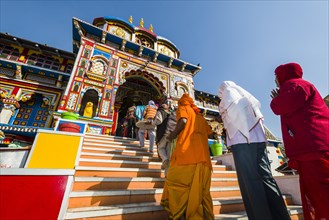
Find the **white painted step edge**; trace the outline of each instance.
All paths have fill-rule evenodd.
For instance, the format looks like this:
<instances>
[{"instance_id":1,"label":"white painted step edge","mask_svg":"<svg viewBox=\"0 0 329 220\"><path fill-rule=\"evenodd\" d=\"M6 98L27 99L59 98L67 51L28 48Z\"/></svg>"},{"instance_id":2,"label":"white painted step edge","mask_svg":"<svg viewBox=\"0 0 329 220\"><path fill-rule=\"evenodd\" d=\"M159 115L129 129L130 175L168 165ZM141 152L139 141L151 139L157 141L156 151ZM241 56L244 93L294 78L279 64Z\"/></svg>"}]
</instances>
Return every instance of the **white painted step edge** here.
<instances>
[{"instance_id":1,"label":"white painted step edge","mask_svg":"<svg viewBox=\"0 0 329 220\"><path fill-rule=\"evenodd\" d=\"M134 155L135 156L127 155L113 154L101 153L85 152L84 152L81 152L81 155L87 156L85 155L92 156L103 156L101 157L108 156L114 156L128 158L135 158L143 159L147 159L151 158L148 156L144 156ZM219 161L215 160L212 160L210 161L214 163ZM157 159L159 157L152 157L154 158L150 157L153 159Z\"/></svg>"},{"instance_id":2,"label":"white painted step edge","mask_svg":"<svg viewBox=\"0 0 329 220\"><path fill-rule=\"evenodd\" d=\"M87 152L83 152L82 150L81 155L88 156L86 155L91 156L103 156L101 157L107 156L111 156L127 158L131 158L146 159L159 159L160 161L160 158L156 157L149 156L137 155L126 155L118 154L114 154L108 153L110 154L104 153L99 153Z\"/></svg>"},{"instance_id":3,"label":"white painted step edge","mask_svg":"<svg viewBox=\"0 0 329 220\"><path fill-rule=\"evenodd\" d=\"M141 147L137 145L120 145L104 144L88 142L84 142L83 145L83 146L88 147L96 147L101 148L114 149L112 148L121 149L133 149L137 151L145 151L149 149L149 147L147 146ZM156 145L155 144L154 149L156 149Z\"/></svg>"},{"instance_id":4,"label":"white painted step edge","mask_svg":"<svg viewBox=\"0 0 329 220\"><path fill-rule=\"evenodd\" d=\"M126 181L133 182L150 182L159 181L164 182L165 180L165 178L161 178L145 177L118 177L94 177L75 177L74 181L77 182L128 182ZM213 178L210 180L219 182L219 181L223 182L230 181L237 181L237 178Z\"/></svg>"},{"instance_id":5,"label":"white painted step edge","mask_svg":"<svg viewBox=\"0 0 329 220\"><path fill-rule=\"evenodd\" d=\"M160 165L163 163L161 162L147 162L135 161L117 160L113 160L99 159L85 158L81 158L80 157L79 162L94 162L109 163L113 163L130 164L138 164L149 165L147 164L154 165ZM224 165L212 165L212 167L219 168L224 168L228 166Z\"/></svg>"},{"instance_id":6,"label":"white painted step edge","mask_svg":"<svg viewBox=\"0 0 329 220\"><path fill-rule=\"evenodd\" d=\"M154 169L136 168L117 168L105 167L101 167L83 166L78 166L74 169L77 171L85 170L86 172L87 170L90 171L90 170L97 171L132 171L149 172L164 172L160 169ZM213 171L213 173L221 174L229 174L236 173L236 171Z\"/></svg>"},{"instance_id":7,"label":"white painted step edge","mask_svg":"<svg viewBox=\"0 0 329 220\"><path fill-rule=\"evenodd\" d=\"M141 189L111 190L91 190L77 191L73 191L71 192L69 197L72 198L80 197L84 197L109 196L122 196L133 195L156 194L160 194L163 192L163 188L156 188L152 189ZM210 190L211 192L238 191L239 191L239 187L211 187Z\"/></svg>"},{"instance_id":8,"label":"white painted step edge","mask_svg":"<svg viewBox=\"0 0 329 220\"><path fill-rule=\"evenodd\" d=\"M92 217L109 216L114 215L118 215L134 213L138 213L149 212L165 210L160 205L159 203L140 203L136 204L126 204L130 206L103 206L93 207L98 209L93 209L89 207L81 208L81 212L76 209L69 209L67 213L66 214L65 219L85 218ZM70 211L72 210L73 212Z\"/></svg>"},{"instance_id":9,"label":"white painted step edge","mask_svg":"<svg viewBox=\"0 0 329 220\"><path fill-rule=\"evenodd\" d=\"M242 212L227 213L223 214L215 215L215 220L248 220L248 219L247 215L245 211L240 211ZM288 210L290 214L290 215L301 214L303 213L302 206L287 206Z\"/></svg>"}]
</instances>

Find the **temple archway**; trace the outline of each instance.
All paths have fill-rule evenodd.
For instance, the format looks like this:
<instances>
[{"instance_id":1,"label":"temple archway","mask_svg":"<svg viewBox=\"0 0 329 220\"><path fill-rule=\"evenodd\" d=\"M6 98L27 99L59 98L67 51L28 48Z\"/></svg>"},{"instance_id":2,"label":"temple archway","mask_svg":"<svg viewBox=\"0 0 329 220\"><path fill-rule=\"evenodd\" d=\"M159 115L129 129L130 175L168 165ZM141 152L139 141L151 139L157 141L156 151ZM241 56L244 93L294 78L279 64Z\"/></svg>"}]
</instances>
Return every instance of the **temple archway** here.
<instances>
[{"instance_id":1,"label":"temple archway","mask_svg":"<svg viewBox=\"0 0 329 220\"><path fill-rule=\"evenodd\" d=\"M98 104L98 93L97 91L93 89L89 89L84 93L80 106L79 114L82 116L89 117L91 118L96 116L96 111ZM87 112L87 108L93 108L89 110L93 111L88 114ZM92 105L88 105L91 101Z\"/></svg>"},{"instance_id":2,"label":"temple archway","mask_svg":"<svg viewBox=\"0 0 329 220\"><path fill-rule=\"evenodd\" d=\"M148 101L151 100L155 101L155 103L161 105L166 99L166 90L162 82L156 77L145 71L133 70L124 74L125 81L118 89L116 95L115 102L116 120L116 128L118 124L123 124L127 113L128 108L134 104L138 106L144 105L143 106L147 105Z\"/></svg>"}]
</instances>

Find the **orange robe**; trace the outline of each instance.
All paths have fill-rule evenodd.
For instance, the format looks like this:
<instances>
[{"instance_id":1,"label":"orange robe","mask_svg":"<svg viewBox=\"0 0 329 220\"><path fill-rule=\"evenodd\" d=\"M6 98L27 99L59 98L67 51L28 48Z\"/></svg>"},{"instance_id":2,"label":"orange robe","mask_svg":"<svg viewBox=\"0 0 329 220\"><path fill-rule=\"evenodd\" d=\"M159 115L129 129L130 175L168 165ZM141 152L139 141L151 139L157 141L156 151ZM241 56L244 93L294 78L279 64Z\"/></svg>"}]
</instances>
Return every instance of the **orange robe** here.
<instances>
[{"instance_id":1,"label":"orange robe","mask_svg":"<svg viewBox=\"0 0 329 220\"><path fill-rule=\"evenodd\" d=\"M182 118L188 119L185 127L178 136L175 149L172 154L161 202L161 205L169 212L170 218L175 220L180 218L185 213L186 220L193 220L214 219L212 199L210 193L211 176L212 168L208 143L208 136L212 131L203 116L196 112L192 107L196 108L191 98L183 95L179 103L177 111L177 121Z\"/></svg>"}]
</instances>

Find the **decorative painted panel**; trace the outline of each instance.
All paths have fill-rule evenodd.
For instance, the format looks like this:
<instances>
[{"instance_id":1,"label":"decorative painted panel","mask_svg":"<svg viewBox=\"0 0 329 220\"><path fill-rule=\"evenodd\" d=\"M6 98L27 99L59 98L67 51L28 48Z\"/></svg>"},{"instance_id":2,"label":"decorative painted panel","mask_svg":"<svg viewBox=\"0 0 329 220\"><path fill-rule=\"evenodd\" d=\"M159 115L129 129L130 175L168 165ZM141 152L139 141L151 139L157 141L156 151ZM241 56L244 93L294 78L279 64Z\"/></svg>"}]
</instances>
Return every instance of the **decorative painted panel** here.
<instances>
[{"instance_id":1,"label":"decorative painted panel","mask_svg":"<svg viewBox=\"0 0 329 220\"><path fill-rule=\"evenodd\" d=\"M77 94L71 93L73 94L70 94L66 107L66 109L71 110L73 110L75 105L77 101L78 94Z\"/></svg>"},{"instance_id":2,"label":"decorative painted panel","mask_svg":"<svg viewBox=\"0 0 329 220\"><path fill-rule=\"evenodd\" d=\"M158 52L163 53L161 54L167 55L173 57L174 57L174 51L173 51L166 46L164 45L158 44L157 49L158 47Z\"/></svg>"},{"instance_id":3,"label":"decorative painted panel","mask_svg":"<svg viewBox=\"0 0 329 220\"><path fill-rule=\"evenodd\" d=\"M82 54L82 57L86 58L87 59L88 59L91 53L91 50L86 48L85 48Z\"/></svg>"},{"instance_id":4,"label":"decorative painted panel","mask_svg":"<svg viewBox=\"0 0 329 220\"><path fill-rule=\"evenodd\" d=\"M109 111L110 102L108 101L103 101L102 105L101 114L103 116L107 116Z\"/></svg>"},{"instance_id":5,"label":"decorative painted panel","mask_svg":"<svg viewBox=\"0 0 329 220\"><path fill-rule=\"evenodd\" d=\"M114 81L115 77L116 69L112 68L110 68L108 74L107 84L110 85L112 85Z\"/></svg>"},{"instance_id":6,"label":"decorative painted panel","mask_svg":"<svg viewBox=\"0 0 329 220\"><path fill-rule=\"evenodd\" d=\"M111 93L112 91L108 89L107 89L105 93L105 99L110 100L111 98Z\"/></svg>"},{"instance_id":7,"label":"decorative painted panel","mask_svg":"<svg viewBox=\"0 0 329 220\"><path fill-rule=\"evenodd\" d=\"M49 105L46 105L41 94L35 94L30 98L32 99L25 101L27 102L21 102L21 106L14 120L13 124L16 125L28 126L39 127L45 127L49 114Z\"/></svg>"},{"instance_id":8,"label":"decorative painted panel","mask_svg":"<svg viewBox=\"0 0 329 220\"><path fill-rule=\"evenodd\" d=\"M15 73L15 70L2 67L0 67L0 75L3 75L13 77Z\"/></svg>"},{"instance_id":9,"label":"decorative painted panel","mask_svg":"<svg viewBox=\"0 0 329 220\"><path fill-rule=\"evenodd\" d=\"M74 86L72 87L72 91L75 92L79 92L81 84L80 82L74 82Z\"/></svg>"},{"instance_id":10,"label":"decorative painted panel","mask_svg":"<svg viewBox=\"0 0 329 220\"><path fill-rule=\"evenodd\" d=\"M80 61L80 65L79 66L86 68L87 64L88 61L85 59L83 57Z\"/></svg>"},{"instance_id":11,"label":"decorative painted panel","mask_svg":"<svg viewBox=\"0 0 329 220\"><path fill-rule=\"evenodd\" d=\"M110 66L112 67L116 67L117 64L117 60L115 59L111 59L110 62Z\"/></svg>"},{"instance_id":12,"label":"decorative painted panel","mask_svg":"<svg viewBox=\"0 0 329 220\"><path fill-rule=\"evenodd\" d=\"M102 128L100 127L93 126L89 126L89 132L87 133L98 134L102 134Z\"/></svg>"},{"instance_id":13,"label":"decorative painted panel","mask_svg":"<svg viewBox=\"0 0 329 220\"><path fill-rule=\"evenodd\" d=\"M83 77L84 75L85 69L83 68L78 68L77 75L79 77Z\"/></svg>"},{"instance_id":14,"label":"decorative painted panel","mask_svg":"<svg viewBox=\"0 0 329 220\"><path fill-rule=\"evenodd\" d=\"M109 53L96 49L94 49L93 54L93 56L102 56L108 60L112 57L111 56Z\"/></svg>"},{"instance_id":15,"label":"decorative painted panel","mask_svg":"<svg viewBox=\"0 0 329 220\"><path fill-rule=\"evenodd\" d=\"M136 41L136 43L149 48L154 48L154 44L152 40L148 37L143 35L138 34L140 35L136 35L135 43Z\"/></svg>"},{"instance_id":16,"label":"decorative painted panel","mask_svg":"<svg viewBox=\"0 0 329 220\"><path fill-rule=\"evenodd\" d=\"M131 33L130 33L124 29L118 26L111 25L113 26L109 26L108 31L109 32L112 34L113 34L127 40L131 40Z\"/></svg>"},{"instance_id":17,"label":"decorative painted panel","mask_svg":"<svg viewBox=\"0 0 329 220\"><path fill-rule=\"evenodd\" d=\"M54 79L47 77L40 76L33 74L27 74L26 78L25 79L39 82L47 84L54 85L56 84L56 79Z\"/></svg>"},{"instance_id":18,"label":"decorative painted panel","mask_svg":"<svg viewBox=\"0 0 329 220\"><path fill-rule=\"evenodd\" d=\"M0 90L0 96L7 96L11 94L14 88L15 87L4 86L6 85L1 85Z\"/></svg>"}]
</instances>

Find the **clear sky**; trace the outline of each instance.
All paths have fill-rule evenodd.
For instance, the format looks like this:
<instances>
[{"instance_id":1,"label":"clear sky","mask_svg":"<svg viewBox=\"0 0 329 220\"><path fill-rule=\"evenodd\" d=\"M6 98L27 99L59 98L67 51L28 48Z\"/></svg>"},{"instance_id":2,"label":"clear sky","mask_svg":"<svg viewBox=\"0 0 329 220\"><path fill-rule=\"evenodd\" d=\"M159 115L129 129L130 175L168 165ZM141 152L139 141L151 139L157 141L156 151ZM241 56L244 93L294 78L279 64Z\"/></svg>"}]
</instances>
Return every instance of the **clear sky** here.
<instances>
[{"instance_id":1,"label":"clear sky","mask_svg":"<svg viewBox=\"0 0 329 220\"><path fill-rule=\"evenodd\" d=\"M304 78L312 82L317 88L323 97L329 94L328 46L328 15L329 7L328 0L318 1L314 0L292 1L250 1L246 0L242 1L136 1L82 1L31 1L1 0L0 19L0 30L19 37L68 51L72 51L72 17L76 17L91 24L95 17L114 16L127 20L129 16L133 16L135 26L139 25L140 18L144 18L144 25L147 29L152 23L155 34L165 37L174 43L179 49L181 53L181 59L195 65L199 63L202 69L195 77L195 89L216 94L220 83L225 80L232 80L253 94L262 104L262 111L265 117L265 124L276 136L281 137L280 123L279 118L273 114L269 106L270 102L270 91L275 87L274 80L274 69L280 64L294 61L300 63L304 71Z\"/></svg>"}]
</instances>

